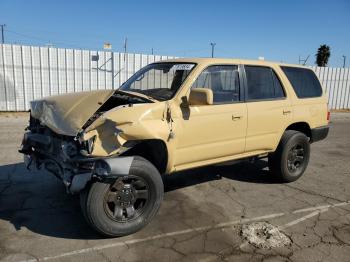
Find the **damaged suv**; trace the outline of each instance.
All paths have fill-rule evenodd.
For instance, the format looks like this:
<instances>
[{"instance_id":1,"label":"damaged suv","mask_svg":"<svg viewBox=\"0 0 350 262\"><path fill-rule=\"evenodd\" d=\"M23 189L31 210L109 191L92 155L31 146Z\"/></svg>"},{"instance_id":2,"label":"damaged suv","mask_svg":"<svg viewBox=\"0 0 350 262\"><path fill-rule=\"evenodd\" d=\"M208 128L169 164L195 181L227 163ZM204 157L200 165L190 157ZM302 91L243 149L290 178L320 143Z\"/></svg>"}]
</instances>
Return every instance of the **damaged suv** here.
<instances>
[{"instance_id":1,"label":"damaged suv","mask_svg":"<svg viewBox=\"0 0 350 262\"><path fill-rule=\"evenodd\" d=\"M120 236L133 233L145 226L157 213L163 197L163 184L161 175L192 168L246 158L254 159L267 157L270 171L283 182L295 181L304 173L309 161L310 143L323 139L327 136L329 116L326 97L316 76L310 68L260 61L251 61L227 59L175 59L150 64L138 71L117 90L102 90L54 96L31 102L30 120L23 139L21 149L28 167L43 168L62 180L68 193L80 193L81 210L89 224L97 231L108 236Z\"/></svg>"}]
</instances>

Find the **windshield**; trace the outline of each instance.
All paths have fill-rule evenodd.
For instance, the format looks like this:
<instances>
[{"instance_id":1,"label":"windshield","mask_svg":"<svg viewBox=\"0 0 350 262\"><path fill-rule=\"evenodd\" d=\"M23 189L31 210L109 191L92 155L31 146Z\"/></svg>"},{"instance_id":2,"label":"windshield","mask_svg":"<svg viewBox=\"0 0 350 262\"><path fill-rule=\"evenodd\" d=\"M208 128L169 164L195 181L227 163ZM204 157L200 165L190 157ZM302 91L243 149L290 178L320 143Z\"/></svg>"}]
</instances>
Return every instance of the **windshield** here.
<instances>
[{"instance_id":1,"label":"windshield","mask_svg":"<svg viewBox=\"0 0 350 262\"><path fill-rule=\"evenodd\" d=\"M163 101L171 99L175 94L196 64L188 63L174 63L166 62L164 63L155 63L148 65L137 72L122 85L119 90L126 91L130 91L140 93L151 97L157 100Z\"/></svg>"}]
</instances>

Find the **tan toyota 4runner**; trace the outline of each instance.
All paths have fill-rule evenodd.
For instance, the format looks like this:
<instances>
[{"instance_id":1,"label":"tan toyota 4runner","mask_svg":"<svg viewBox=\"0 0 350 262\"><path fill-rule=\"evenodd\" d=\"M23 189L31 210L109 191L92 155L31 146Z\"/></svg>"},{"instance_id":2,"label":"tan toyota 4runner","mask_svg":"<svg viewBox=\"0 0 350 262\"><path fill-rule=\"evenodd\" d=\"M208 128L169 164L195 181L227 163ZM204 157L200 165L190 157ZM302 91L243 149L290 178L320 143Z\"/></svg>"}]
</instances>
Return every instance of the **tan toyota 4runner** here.
<instances>
[{"instance_id":1,"label":"tan toyota 4runner","mask_svg":"<svg viewBox=\"0 0 350 262\"><path fill-rule=\"evenodd\" d=\"M68 193L79 193L82 211L88 223L97 231L108 236L122 236L138 231L154 217L158 210L163 197L163 184L161 175L170 174L178 171L240 159L268 157L269 168L272 174L282 182L295 181L303 174L309 162L310 143L326 138L328 131L329 113L327 109L327 99L315 74L311 69L299 66L267 62L226 59L176 59L149 64L137 72L117 90L102 90L54 96L31 102L31 112L29 125L24 136L20 152L24 154L28 167L44 168L63 181Z\"/></svg>"}]
</instances>

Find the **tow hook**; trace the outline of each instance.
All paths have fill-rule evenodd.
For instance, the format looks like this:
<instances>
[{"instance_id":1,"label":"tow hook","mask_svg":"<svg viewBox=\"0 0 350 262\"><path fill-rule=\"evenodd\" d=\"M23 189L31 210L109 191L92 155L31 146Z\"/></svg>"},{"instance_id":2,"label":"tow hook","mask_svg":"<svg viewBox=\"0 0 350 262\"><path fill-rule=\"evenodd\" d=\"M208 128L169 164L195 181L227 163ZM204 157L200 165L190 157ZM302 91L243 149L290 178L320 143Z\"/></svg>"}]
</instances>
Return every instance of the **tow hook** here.
<instances>
[{"instance_id":1,"label":"tow hook","mask_svg":"<svg viewBox=\"0 0 350 262\"><path fill-rule=\"evenodd\" d=\"M23 157L24 163L26 167L27 170L31 170L31 168L30 168L33 162L33 157L30 155L24 154Z\"/></svg>"}]
</instances>

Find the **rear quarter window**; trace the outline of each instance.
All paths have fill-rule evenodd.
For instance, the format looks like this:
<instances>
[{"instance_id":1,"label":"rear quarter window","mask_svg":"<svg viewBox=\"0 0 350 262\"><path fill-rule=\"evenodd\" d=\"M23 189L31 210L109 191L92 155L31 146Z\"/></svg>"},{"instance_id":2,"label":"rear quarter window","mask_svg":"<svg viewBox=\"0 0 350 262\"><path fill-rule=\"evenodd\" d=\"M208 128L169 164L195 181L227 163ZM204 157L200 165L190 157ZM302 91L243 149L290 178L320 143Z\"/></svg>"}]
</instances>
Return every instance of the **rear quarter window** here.
<instances>
[{"instance_id":1,"label":"rear quarter window","mask_svg":"<svg viewBox=\"0 0 350 262\"><path fill-rule=\"evenodd\" d=\"M281 68L289 80L298 98L307 98L318 97L322 96L322 88L315 74L312 70L303 68L290 67L282 66Z\"/></svg>"}]
</instances>

